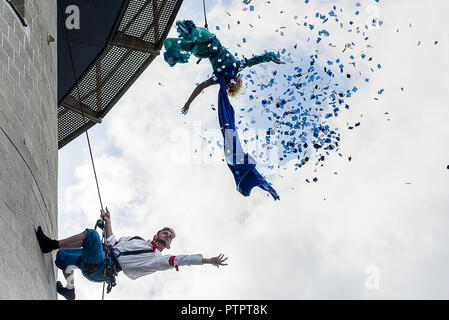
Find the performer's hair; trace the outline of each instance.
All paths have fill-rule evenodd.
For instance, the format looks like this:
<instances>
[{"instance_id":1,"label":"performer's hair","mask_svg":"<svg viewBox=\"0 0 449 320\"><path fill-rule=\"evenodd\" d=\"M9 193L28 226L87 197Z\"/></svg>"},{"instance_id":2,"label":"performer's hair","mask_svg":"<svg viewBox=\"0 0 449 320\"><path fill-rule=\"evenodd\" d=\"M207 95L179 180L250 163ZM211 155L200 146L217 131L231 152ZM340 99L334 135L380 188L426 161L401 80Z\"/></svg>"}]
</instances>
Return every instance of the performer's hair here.
<instances>
[{"instance_id":1,"label":"performer's hair","mask_svg":"<svg viewBox=\"0 0 449 320\"><path fill-rule=\"evenodd\" d=\"M172 228L168 227L165 227L163 228L157 232L157 236L161 231L167 230L171 232L173 236L172 238L173 240L176 236L176 233L175 232Z\"/></svg>"},{"instance_id":2,"label":"performer's hair","mask_svg":"<svg viewBox=\"0 0 449 320\"><path fill-rule=\"evenodd\" d=\"M233 97L237 96L240 92L243 86L243 82L241 78L236 74L233 79L234 80L232 83L228 83L226 86L226 90L229 96Z\"/></svg>"}]
</instances>

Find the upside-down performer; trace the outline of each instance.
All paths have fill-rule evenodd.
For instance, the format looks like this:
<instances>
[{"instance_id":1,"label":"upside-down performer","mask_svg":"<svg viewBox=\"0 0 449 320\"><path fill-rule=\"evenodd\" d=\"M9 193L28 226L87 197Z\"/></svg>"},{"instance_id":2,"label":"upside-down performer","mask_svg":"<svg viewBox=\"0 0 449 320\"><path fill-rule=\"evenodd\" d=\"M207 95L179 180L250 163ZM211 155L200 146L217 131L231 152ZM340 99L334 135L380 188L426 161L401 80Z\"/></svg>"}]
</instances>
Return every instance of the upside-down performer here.
<instances>
[{"instance_id":1,"label":"upside-down performer","mask_svg":"<svg viewBox=\"0 0 449 320\"><path fill-rule=\"evenodd\" d=\"M163 41L165 49L164 56L165 61L172 67L179 63L187 63L192 54L198 58L203 59L208 58L213 67L213 76L196 87L182 109L182 113L186 114L190 107L191 102L206 88L215 84L219 84L220 88L218 96L218 115L220 127L224 138L224 148L226 161L234 176L237 189L243 196L249 196L253 187L257 186L270 193L276 201L280 198L274 189L257 170L255 160L251 155L244 153L238 135L235 123L234 110L229 100L228 94L233 97L242 89L242 82L239 72L246 68L257 64L272 61L280 65L279 56L272 52L268 52L262 55L255 56L249 59L238 60L222 45L215 35L211 34L206 28L197 27L192 20L176 21L179 38L168 38Z\"/></svg>"}]
</instances>

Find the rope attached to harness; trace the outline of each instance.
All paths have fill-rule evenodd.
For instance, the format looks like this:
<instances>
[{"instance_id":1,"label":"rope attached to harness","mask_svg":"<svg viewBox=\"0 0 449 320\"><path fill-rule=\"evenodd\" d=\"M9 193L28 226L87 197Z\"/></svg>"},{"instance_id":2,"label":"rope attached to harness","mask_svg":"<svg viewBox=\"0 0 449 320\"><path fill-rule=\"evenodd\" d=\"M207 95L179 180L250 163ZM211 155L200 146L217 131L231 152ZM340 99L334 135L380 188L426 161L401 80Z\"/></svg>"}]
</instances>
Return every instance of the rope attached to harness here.
<instances>
[{"instance_id":1,"label":"rope attached to harness","mask_svg":"<svg viewBox=\"0 0 449 320\"><path fill-rule=\"evenodd\" d=\"M98 195L101 209L103 210L103 205L100 190L98 179L95 166L91 145L89 136L88 131L86 126L84 131L87 139L88 147L91 161L95 179L97 190ZM66 28L64 28L66 37L69 54L74 79L76 82L76 75L74 61L69 39L68 33ZM78 82L75 83L76 88L77 102L79 106L84 124L86 123L86 119L83 105L81 102L81 98L79 86ZM97 225L103 229L102 240L104 246L105 243L105 235L104 225L104 219L99 219L102 221L102 225L97 220ZM60 6L60 11L61 17L64 17L64 14L62 6ZM104 295L105 283L103 284L102 300L104 300Z\"/></svg>"},{"instance_id":2,"label":"rope attached to harness","mask_svg":"<svg viewBox=\"0 0 449 320\"><path fill-rule=\"evenodd\" d=\"M207 20L206 7L205 0L203 0L203 10L205 22L205 28L208 29L208 24Z\"/></svg>"}]
</instances>

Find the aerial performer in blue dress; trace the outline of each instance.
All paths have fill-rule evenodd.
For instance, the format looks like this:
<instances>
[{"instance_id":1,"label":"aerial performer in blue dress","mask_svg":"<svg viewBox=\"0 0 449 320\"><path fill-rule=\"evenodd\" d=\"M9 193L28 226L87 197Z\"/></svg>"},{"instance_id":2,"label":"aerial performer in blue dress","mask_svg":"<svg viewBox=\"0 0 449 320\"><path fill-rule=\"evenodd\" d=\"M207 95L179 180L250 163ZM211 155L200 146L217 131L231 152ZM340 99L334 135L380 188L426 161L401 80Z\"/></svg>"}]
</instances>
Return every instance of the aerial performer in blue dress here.
<instances>
[{"instance_id":1,"label":"aerial performer in blue dress","mask_svg":"<svg viewBox=\"0 0 449 320\"><path fill-rule=\"evenodd\" d=\"M252 188L257 186L270 193L275 200L280 199L275 190L256 169L256 162L252 156L244 152L239 139L235 123L234 110L227 95L234 96L238 93L242 86L242 81L238 73L245 68L253 66L257 64L271 61L280 65L279 55L272 52L268 52L262 55L255 56L249 59L238 60L222 45L215 35L211 34L206 28L197 27L192 20L176 21L179 38L168 38L163 41L165 49L164 56L165 61L172 67L179 63L187 63L192 54L198 58L203 59L208 58L213 67L213 76L197 86L182 109L182 113L186 114L192 101L206 88L215 84L219 84L220 88L218 96L218 115L220 127L224 138L224 148L227 164L234 176L237 190L244 196L249 196Z\"/></svg>"}]
</instances>

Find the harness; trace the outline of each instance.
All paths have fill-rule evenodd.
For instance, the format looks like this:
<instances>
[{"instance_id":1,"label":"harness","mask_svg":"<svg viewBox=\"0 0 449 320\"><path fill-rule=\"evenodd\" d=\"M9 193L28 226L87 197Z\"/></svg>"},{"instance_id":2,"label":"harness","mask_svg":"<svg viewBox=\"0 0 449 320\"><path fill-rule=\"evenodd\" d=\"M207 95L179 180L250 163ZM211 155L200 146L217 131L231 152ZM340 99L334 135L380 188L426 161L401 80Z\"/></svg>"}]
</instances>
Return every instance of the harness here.
<instances>
[{"instance_id":1,"label":"harness","mask_svg":"<svg viewBox=\"0 0 449 320\"><path fill-rule=\"evenodd\" d=\"M104 272L103 274L104 280L107 284L107 293L109 293L116 284L115 278L122 269L119 263L116 255L111 248L106 246L103 243L103 248L105 255L105 259L103 262L96 264L87 264L82 261L82 256L79 257L76 262L76 266L82 270L87 274L90 275L98 271L102 267L104 266ZM100 279L95 279L89 278L93 281L100 282Z\"/></svg>"},{"instance_id":2,"label":"harness","mask_svg":"<svg viewBox=\"0 0 449 320\"><path fill-rule=\"evenodd\" d=\"M106 280L105 281L107 284L107 293L109 294L112 289L112 288L116 286L116 279L115 279L118 274L122 269L118 261L118 257L117 257L112 249L111 251L109 246L104 245L104 249L106 257L107 264L104 270L104 276Z\"/></svg>"}]
</instances>

